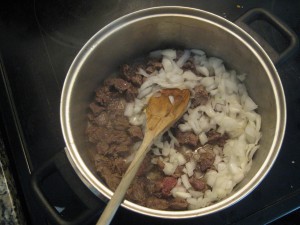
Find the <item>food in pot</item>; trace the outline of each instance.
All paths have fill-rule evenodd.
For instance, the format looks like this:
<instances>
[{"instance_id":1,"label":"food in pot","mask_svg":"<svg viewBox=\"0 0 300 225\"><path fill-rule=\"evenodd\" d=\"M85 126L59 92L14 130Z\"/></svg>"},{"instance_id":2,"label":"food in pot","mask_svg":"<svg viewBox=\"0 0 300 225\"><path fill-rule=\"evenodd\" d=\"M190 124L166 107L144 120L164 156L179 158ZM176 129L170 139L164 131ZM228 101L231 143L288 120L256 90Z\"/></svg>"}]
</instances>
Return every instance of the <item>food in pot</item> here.
<instances>
[{"instance_id":1,"label":"food in pot","mask_svg":"<svg viewBox=\"0 0 300 225\"><path fill-rule=\"evenodd\" d=\"M115 190L134 156L135 152L141 143L146 119L143 111L150 97L159 90L166 88L190 89L191 97L188 109L181 119L155 141L145 159L127 193L126 198L131 201L147 207L162 210L181 210L201 208L212 204L228 196L236 185L242 180L251 167L253 155L259 147L261 120L260 115L256 112L257 106L249 96L243 82L246 78L246 74L239 74L235 71L226 69L222 60L215 57L208 57L202 50L178 50L168 49L151 52L146 59L136 61L130 65L126 64L122 66L118 76L107 78L95 92L95 96L89 107L88 122L86 133L95 155L93 159L99 175L110 189Z\"/></svg>"}]
</instances>

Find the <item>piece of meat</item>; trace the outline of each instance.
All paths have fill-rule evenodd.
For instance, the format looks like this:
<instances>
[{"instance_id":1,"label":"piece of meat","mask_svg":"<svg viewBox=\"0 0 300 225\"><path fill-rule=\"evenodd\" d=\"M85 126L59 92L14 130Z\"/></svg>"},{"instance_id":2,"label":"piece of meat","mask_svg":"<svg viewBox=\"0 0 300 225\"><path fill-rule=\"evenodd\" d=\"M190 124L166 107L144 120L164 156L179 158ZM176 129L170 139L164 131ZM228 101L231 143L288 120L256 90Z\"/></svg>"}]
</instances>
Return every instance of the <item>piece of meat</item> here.
<instances>
[{"instance_id":1,"label":"piece of meat","mask_svg":"<svg viewBox=\"0 0 300 225\"><path fill-rule=\"evenodd\" d=\"M97 144L100 140L101 141L105 140L107 144L121 144L126 145L128 146L132 144L132 141L126 131L115 130L113 129L102 127L92 126L92 125L88 127L86 131L88 138L89 142Z\"/></svg>"},{"instance_id":2,"label":"piece of meat","mask_svg":"<svg viewBox=\"0 0 300 225\"><path fill-rule=\"evenodd\" d=\"M88 113L87 116L88 121L94 123L95 115L92 113ZM88 122L88 124L89 124L89 123Z\"/></svg>"},{"instance_id":3,"label":"piece of meat","mask_svg":"<svg viewBox=\"0 0 300 225\"><path fill-rule=\"evenodd\" d=\"M188 131L189 132L181 132L180 130L176 130L175 135L175 136L177 139L179 143L179 144L184 145L197 146L199 139L197 135L192 132Z\"/></svg>"},{"instance_id":4,"label":"piece of meat","mask_svg":"<svg viewBox=\"0 0 300 225\"><path fill-rule=\"evenodd\" d=\"M161 190L163 186L162 181L163 180L154 180L156 181L149 180L149 183L146 188L147 188L148 193L151 195L156 195L158 198L158 196L161 197Z\"/></svg>"},{"instance_id":5,"label":"piece of meat","mask_svg":"<svg viewBox=\"0 0 300 225\"><path fill-rule=\"evenodd\" d=\"M107 85L110 89L111 91L111 87L112 88L119 92L119 93L123 93L131 87L132 87L132 84L128 82L121 78L110 78L106 80L105 79L104 85Z\"/></svg>"},{"instance_id":6,"label":"piece of meat","mask_svg":"<svg viewBox=\"0 0 300 225\"><path fill-rule=\"evenodd\" d=\"M182 177L180 176L183 175L183 170L184 166L177 166L177 168L175 170L173 175L172 176L176 178Z\"/></svg>"},{"instance_id":7,"label":"piece of meat","mask_svg":"<svg viewBox=\"0 0 300 225\"><path fill-rule=\"evenodd\" d=\"M121 180L121 175L117 173L117 171L113 169L112 162L112 160L111 160L107 157L97 154L95 157L95 162L96 170L97 172L111 190L115 190L119 184Z\"/></svg>"},{"instance_id":8,"label":"piece of meat","mask_svg":"<svg viewBox=\"0 0 300 225\"><path fill-rule=\"evenodd\" d=\"M100 115L98 114L105 110L105 107L99 105L95 102L92 102L89 106L89 108L95 116Z\"/></svg>"},{"instance_id":9,"label":"piece of meat","mask_svg":"<svg viewBox=\"0 0 300 225\"><path fill-rule=\"evenodd\" d=\"M115 115L124 115L124 113L126 105L126 101L124 99L118 98L120 99L111 99L109 103L107 103L107 112L113 113Z\"/></svg>"},{"instance_id":10,"label":"piece of meat","mask_svg":"<svg viewBox=\"0 0 300 225\"><path fill-rule=\"evenodd\" d=\"M142 75L138 74L135 74L131 76L129 81L134 85L137 87L139 87L143 84L144 80Z\"/></svg>"},{"instance_id":11,"label":"piece of meat","mask_svg":"<svg viewBox=\"0 0 300 225\"><path fill-rule=\"evenodd\" d=\"M158 159L157 160L157 164L156 164L159 169L163 170L165 166L165 164L162 160Z\"/></svg>"},{"instance_id":12,"label":"piece of meat","mask_svg":"<svg viewBox=\"0 0 300 225\"><path fill-rule=\"evenodd\" d=\"M123 115L118 115L114 117L112 121L113 128L117 130L127 130L130 126L130 122L129 124L128 118Z\"/></svg>"},{"instance_id":13,"label":"piece of meat","mask_svg":"<svg viewBox=\"0 0 300 225\"><path fill-rule=\"evenodd\" d=\"M214 130L211 130L207 132L206 135L208 139L208 142L206 143L213 145L217 145L221 147L224 147L225 144L227 139L230 137L225 133L223 135Z\"/></svg>"},{"instance_id":14,"label":"piece of meat","mask_svg":"<svg viewBox=\"0 0 300 225\"><path fill-rule=\"evenodd\" d=\"M184 64L182 67L183 70L186 71L190 70L192 72L197 75L199 75L198 71L197 71L195 66L193 62L193 57L190 57Z\"/></svg>"},{"instance_id":15,"label":"piece of meat","mask_svg":"<svg viewBox=\"0 0 300 225\"><path fill-rule=\"evenodd\" d=\"M141 86L144 81L142 75L137 73L141 67L141 69L144 69L144 65L139 64L134 66L130 66L127 64L123 65L122 64L120 71L120 76L126 80L126 81L131 82L134 86L139 87Z\"/></svg>"},{"instance_id":16,"label":"piece of meat","mask_svg":"<svg viewBox=\"0 0 300 225\"><path fill-rule=\"evenodd\" d=\"M180 57L181 59L181 57L184 53L184 51L182 50L176 50L176 57L174 61L177 62Z\"/></svg>"},{"instance_id":17,"label":"piece of meat","mask_svg":"<svg viewBox=\"0 0 300 225\"><path fill-rule=\"evenodd\" d=\"M146 187L147 183L146 179L134 179L133 182L129 188L126 194L126 195L128 198L130 200L138 204L145 205L145 203L147 199L148 196L146 191L145 189L145 185Z\"/></svg>"},{"instance_id":18,"label":"piece of meat","mask_svg":"<svg viewBox=\"0 0 300 225\"><path fill-rule=\"evenodd\" d=\"M138 141L143 139L144 135L142 130L141 127L137 126L130 126L128 130L127 130L129 134L133 141Z\"/></svg>"},{"instance_id":19,"label":"piece of meat","mask_svg":"<svg viewBox=\"0 0 300 225\"><path fill-rule=\"evenodd\" d=\"M169 197L171 193L169 192L176 186L177 182L177 179L173 177L164 177L162 181L162 189L161 191L163 195L167 197L168 195Z\"/></svg>"},{"instance_id":20,"label":"piece of meat","mask_svg":"<svg viewBox=\"0 0 300 225\"><path fill-rule=\"evenodd\" d=\"M187 161L191 161L191 159L192 159L194 154L192 150L186 150L181 152L184 157L186 160Z\"/></svg>"},{"instance_id":21,"label":"piece of meat","mask_svg":"<svg viewBox=\"0 0 300 225\"><path fill-rule=\"evenodd\" d=\"M145 71L149 74L153 73L156 69L157 70L159 71L162 67L163 69L163 66L160 60L158 59L152 59L148 61L147 64Z\"/></svg>"},{"instance_id":22,"label":"piece of meat","mask_svg":"<svg viewBox=\"0 0 300 225\"><path fill-rule=\"evenodd\" d=\"M205 88L204 86L200 85L199 85L194 88L195 93L193 98L191 100L191 108L196 108L197 106L204 105L208 102L209 98L209 94Z\"/></svg>"},{"instance_id":23,"label":"piece of meat","mask_svg":"<svg viewBox=\"0 0 300 225\"><path fill-rule=\"evenodd\" d=\"M208 169L212 168L215 160L215 153L211 150L212 151L208 151L200 153L200 157L198 161L198 166L199 164L200 169L202 172L206 172Z\"/></svg>"},{"instance_id":24,"label":"piece of meat","mask_svg":"<svg viewBox=\"0 0 300 225\"><path fill-rule=\"evenodd\" d=\"M197 191L202 191L206 190L206 182L203 178L199 179L198 179L194 177L193 177L189 179L189 181L193 188Z\"/></svg>"},{"instance_id":25,"label":"piece of meat","mask_svg":"<svg viewBox=\"0 0 300 225\"><path fill-rule=\"evenodd\" d=\"M109 148L106 153L106 154L117 155L125 155L129 153L130 152L130 148L129 146L125 144L120 143L118 144L111 144Z\"/></svg>"},{"instance_id":26,"label":"piece of meat","mask_svg":"<svg viewBox=\"0 0 300 225\"><path fill-rule=\"evenodd\" d=\"M187 209L188 205L188 203L185 199L177 198L173 198L175 199L171 199L169 203L169 208L173 210L183 210Z\"/></svg>"},{"instance_id":27,"label":"piece of meat","mask_svg":"<svg viewBox=\"0 0 300 225\"><path fill-rule=\"evenodd\" d=\"M129 64L125 64L121 66L120 69L120 76L125 79L125 80L130 81L130 77L135 74L134 68L128 65Z\"/></svg>"},{"instance_id":28,"label":"piece of meat","mask_svg":"<svg viewBox=\"0 0 300 225\"><path fill-rule=\"evenodd\" d=\"M98 153L103 155L107 154L109 147L109 145L104 141L106 140L101 140L97 143L96 148L96 149Z\"/></svg>"},{"instance_id":29,"label":"piece of meat","mask_svg":"<svg viewBox=\"0 0 300 225\"><path fill-rule=\"evenodd\" d=\"M95 99L95 101L101 105L102 106L106 106L114 99L118 96L118 93L116 92L112 92L109 88L108 86L102 86L96 90Z\"/></svg>"},{"instance_id":30,"label":"piece of meat","mask_svg":"<svg viewBox=\"0 0 300 225\"><path fill-rule=\"evenodd\" d=\"M129 163L127 163L125 159L121 157L117 158L113 160L113 164L114 168L118 171L119 174L124 174L126 171L129 165Z\"/></svg>"},{"instance_id":31,"label":"piece of meat","mask_svg":"<svg viewBox=\"0 0 300 225\"><path fill-rule=\"evenodd\" d=\"M143 176L152 169L153 165L151 162L151 156L150 158L149 154L147 154L140 167L138 170L137 174L135 175L138 176Z\"/></svg>"},{"instance_id":32,"label":"piece of meat","mask_svg":"<svg viewBox=\"0 0 300 225\"><path fill-rule=\"evenodd\" d=\"M130 88L126 90L125 97L125 98L127 102L131 102L135 100L135 99L138 95L138 89L136 87L132 86Z\"/></svg>"},{"instance_id":33,"label":"piece of meat","mask_svg":"<svg viewBox=\"0 0 300 225\"><path fill-rule=\"evenodd\" d=\"M100 166L104 166L109 167L111 166L111 160L107 157L100 154L96 154L94 158L95 164L96 167Z\"/></svg>"},{"instance_id":34,"label":"piece of meat","mask_svg":"<svg viewBox=\"0 0 300 225\"><path fill-rule=\"evenodd\" d=\"M99 115L94 118L93 122L99 126L103 126L107 125L108 121L108 117L109 119L107 112L101 112Z\"/></svg>"},{"instance_id":35,"label":"piece of meat","mask_svg":"<svg viewBox=\"0 0 300 225\"><path fill-rule=\"evenodd\" d=\"M102 139L102 132L100 127L89 124L86 130L86 134L89 142L96 144Z\"/></svg>"},{"instance_id":36,"label":"piece of meat","mask_svg":"<svg viewBox=\"0 0 300 225\"><path fill-rule=\"evenodd\" d=\"M116 190L121 180L121 177L117 174L113 174L109 175L104 173L106 175L104 175L106 183L109 188L114 191ZM103 174L103 172L100 173Z\"/></svg>"},{"instance_id":37,"label":"piece of meat","mask_svg":"<svg viewBox=\"0 0 300 225\"><path fill-rule=\"evenodd\" d=\"M165 210L169 208L169 204L167 200L158 198L156 197L149 197L146 202L146 207L154 209L163 210Z\"/></svg>"},{"instance_id":38,"label":"piece of meat","mask_svg":"<svg viewBox=\"0 0 300 225\"><path fill-rule=\"evenodd\" d=\"M107 140L108 138L110 142L113 143L127 145L131 145L132 143L131 139L127 133L128 132L124 131L113 130L113 131L109 133L108 131L107 136Z\"/></svg>"}]
</instances>

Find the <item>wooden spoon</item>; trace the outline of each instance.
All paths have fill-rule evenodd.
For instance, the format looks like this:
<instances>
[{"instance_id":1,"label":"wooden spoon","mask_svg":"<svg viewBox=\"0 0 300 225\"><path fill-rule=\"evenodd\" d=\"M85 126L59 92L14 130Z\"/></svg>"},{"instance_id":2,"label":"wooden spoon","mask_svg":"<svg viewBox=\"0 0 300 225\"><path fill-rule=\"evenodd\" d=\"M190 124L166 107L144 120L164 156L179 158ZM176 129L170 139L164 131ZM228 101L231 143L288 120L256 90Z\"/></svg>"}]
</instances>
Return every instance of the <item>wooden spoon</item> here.
<instances>
[{"instance_id":1,"label":"wooden spoon","mask_svg":"<svg viewBox=\"0 0 300 225\"><path fill-rule=\"evenodd\" d=\"M190 94L189 90L185 89L184 90L176 89L164 89L159 92L153 95L150 99L146 108L146 128L144 138L142 143L129 167L123 177L114 194L109 202L106 207L96 225L108 225L111 221L116 211L123 200L126 193L139 168L147 153L149 148L152 144L154 139L165 131L181 117L186 110L188 105Z\"/></svg>"}]
</instances>

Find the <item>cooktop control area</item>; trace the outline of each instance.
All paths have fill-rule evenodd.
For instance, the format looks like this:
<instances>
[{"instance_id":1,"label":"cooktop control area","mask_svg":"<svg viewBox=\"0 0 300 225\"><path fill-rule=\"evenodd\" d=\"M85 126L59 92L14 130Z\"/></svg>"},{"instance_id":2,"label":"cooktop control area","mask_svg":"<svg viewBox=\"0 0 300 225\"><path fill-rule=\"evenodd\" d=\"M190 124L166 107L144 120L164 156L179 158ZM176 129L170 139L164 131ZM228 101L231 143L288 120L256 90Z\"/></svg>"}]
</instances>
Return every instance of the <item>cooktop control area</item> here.
<instances>
[{"instance_id":1,"label":"cooktop control area","mask_svg":"<svg viewBox=\"0 0 300 225\"><path fill-rule=\"evenodd\" d=\"M29 224L53 224L68 221L72 224L93 224L106 204L90 192L77 176L66 158L64 150L65 145L61 130L59 110L62 87L68 70L75 56L90 37L110 22L119 17L143 8L167 5L178 5L196 8L212 12L233 22L242 15L252 8L264 8L282 20L300 37L300 2L296 0L289 1L261 0L254 1L214 0L209 1L201 0L186 1L170 0L159 1L117 0L108 1L96 0L56 0L50 1L28 0L2 3L0 10L0 47L2 74L0 88L2 129L10 158L14 167L18 186ZM178 220L170 220L154 218L138 214L123 208L119 209L112 223L117 224L218 224L263 224L268 223L298 208L300 200L300 154L299 150L300 140L300 53L298 51L280 65L276 65L285 92L287 107L287 126L284 141L278 157L268 175L251 194L236 204L218 213L197 218ZM258 32L279 52L289 44L281 34L269 24L257 20L250 26ZM42 206L33 194L35 184L32 180L39 170L53 164L52 169L42 174L46 179L38 180L39 185L49 204ZM83 220L82 212L90 215L88 220Z\"/></svg>"}]
</instances>

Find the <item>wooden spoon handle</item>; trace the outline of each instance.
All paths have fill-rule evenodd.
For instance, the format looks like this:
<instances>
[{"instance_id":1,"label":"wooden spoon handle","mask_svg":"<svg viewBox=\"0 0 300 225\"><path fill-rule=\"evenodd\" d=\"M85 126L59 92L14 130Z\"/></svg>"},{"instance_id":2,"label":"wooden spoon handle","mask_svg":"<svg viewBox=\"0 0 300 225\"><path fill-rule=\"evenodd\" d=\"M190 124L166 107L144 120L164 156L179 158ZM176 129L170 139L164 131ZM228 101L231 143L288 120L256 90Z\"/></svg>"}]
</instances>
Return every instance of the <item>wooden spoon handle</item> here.
<instances>
[{"instance_id":1,"label":"wooden spoon handle","mask_svg":"<svg viewBox=\"0 0 300 225\"><path fill-rule=\"evenodd\" d=\"M123 177L114 194L108 203L100 218L97 223L97 225L106 225L110 224L111 221L119 206L123 200L126 193L139 168L148 151L147 150L148 147L150 147L154 137L152 132L146 132L145 135L144 139L134 158Z\"/></svg>"}]
</instances>

